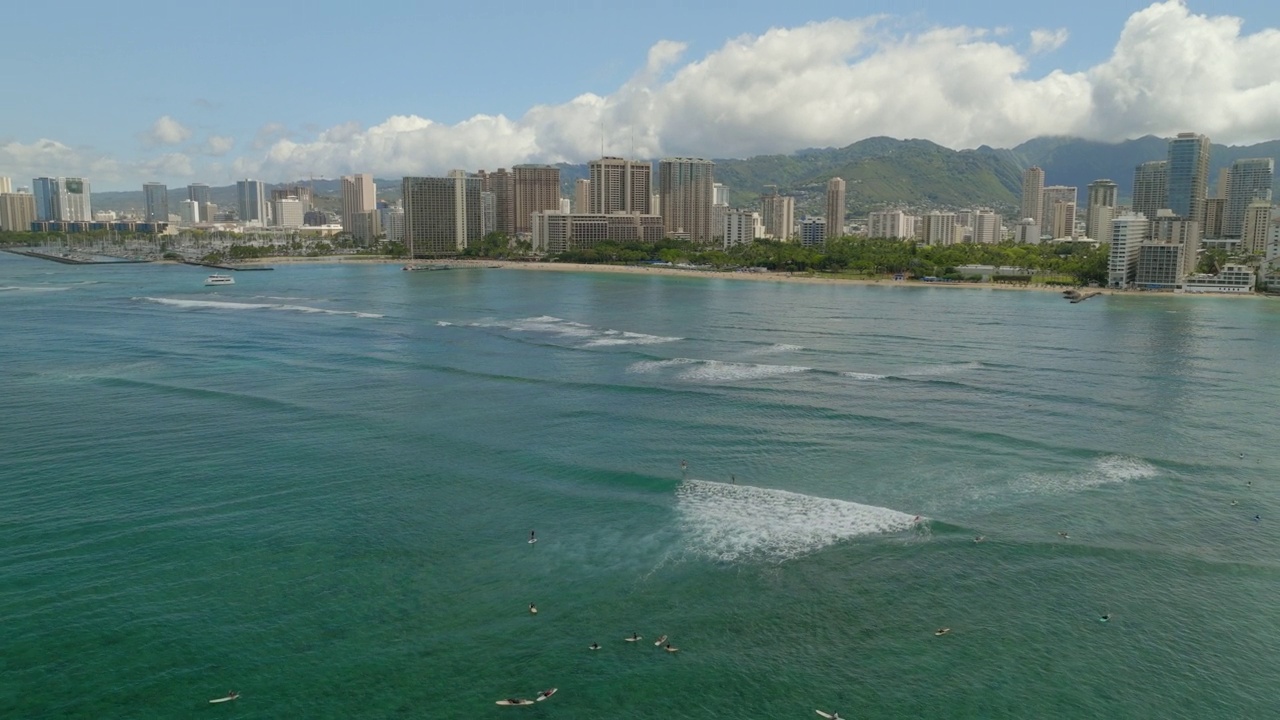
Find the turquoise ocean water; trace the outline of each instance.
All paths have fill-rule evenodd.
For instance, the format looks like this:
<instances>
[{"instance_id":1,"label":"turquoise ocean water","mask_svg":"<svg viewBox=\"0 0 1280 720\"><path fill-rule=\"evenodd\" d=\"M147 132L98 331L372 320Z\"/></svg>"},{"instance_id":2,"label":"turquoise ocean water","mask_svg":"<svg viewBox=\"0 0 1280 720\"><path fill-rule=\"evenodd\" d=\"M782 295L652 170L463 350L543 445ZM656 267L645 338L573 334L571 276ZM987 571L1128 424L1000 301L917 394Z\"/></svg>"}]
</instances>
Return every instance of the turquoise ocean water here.
<instances>
[{"instance_id":1,"label":"turquoise ocean water","mask_svg":"<svg viewBox=\"0 0 1280 720\"><path fill-rule=\"evenodd\" d=\"M1278 718L1274 688L1280 685L1280 446L1280 304L1269 300L1125 296L1070 305L1051 293L825 285L482 269L406 274L394 266L283 266L272 272L236 274L236 286L203 288L204 269L173 266L68 267L0 253L0 718L444 718L524 716L543 718L811 718L816 707L852 718ZM551 687L560 693L528 709L493 704ZM648 642L662 633L681 651L670 655ZM231 688L243 693L235 703L207 704Z\"/></svg>"}]
</instances>

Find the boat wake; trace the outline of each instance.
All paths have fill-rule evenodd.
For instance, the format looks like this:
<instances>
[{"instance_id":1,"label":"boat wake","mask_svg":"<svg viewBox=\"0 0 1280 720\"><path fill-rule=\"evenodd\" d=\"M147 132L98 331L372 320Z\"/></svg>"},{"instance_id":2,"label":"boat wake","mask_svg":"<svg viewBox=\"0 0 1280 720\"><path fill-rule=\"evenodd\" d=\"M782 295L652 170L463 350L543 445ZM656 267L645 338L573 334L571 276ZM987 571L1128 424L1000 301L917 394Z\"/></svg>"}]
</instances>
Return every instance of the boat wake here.
<instances>
[{"instance_id":1,"label":"boat wake","mask_svg":"<svg viewBox=\"0 0 1280 720\"><path fill-rule=\"evenodd\" d=\"M842 541L864 536L887 534L911 530L917 526L912 515L889 509L840 500L821 498L786 491L687 479L678 489L676 508L682 530L693 553L724 562L760 560L778 562L806 555Z\"/></svg>"},{"instance_id":2,"label":"boat wake","mask_svg":"<svg viewBox=\"0 0 1280 720\"><path fill-rule=\"evenodd\" d=\"M244 303L238 302L141 297L132 299L185 309L248 310L271 310L317 314L342 315L363 318L383 318L385 315L352 311L336 310L299 305L266 303Z\"/></svg>"},{"instance_id":3,"label":"boat wake","mask_svg":"<svg viewBox=\"0 0 1280 720\"><path fill-rule=\"evenodd\" d=\"M676 373L676 379L694 382L727 382L757 379L806 372L812 369L808 367L730 362L684 358L675 358L670 360L636 362L628 367L628 372L636 374L650 374L663 372L671 368L683 368Z\"/></svg>"},{"instance_id":4,"label":"boat wake","mask_svg":"<svg viewBox=\"0 0 1280 720\"><path fill-rule=\"evenodd\" d=\"M498 328L517 332L543 334L573 340L585 341L581 347L599 347L658 344L683 340L679 337L667 337L610 329L600 329L587 324L567 320L551 316L539 316L510 321L470 322L469 327L486 328Z\"/></svg>"}]
</instances>

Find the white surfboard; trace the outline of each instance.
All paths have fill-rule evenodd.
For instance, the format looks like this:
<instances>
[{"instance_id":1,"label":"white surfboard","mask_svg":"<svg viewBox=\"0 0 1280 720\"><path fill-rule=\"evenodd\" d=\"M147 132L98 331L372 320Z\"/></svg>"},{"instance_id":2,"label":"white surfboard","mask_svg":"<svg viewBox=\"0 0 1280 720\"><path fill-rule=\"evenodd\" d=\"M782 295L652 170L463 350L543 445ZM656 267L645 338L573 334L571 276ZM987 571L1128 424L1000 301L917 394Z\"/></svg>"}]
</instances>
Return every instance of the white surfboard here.
<instances>
[{"instance_id":1,"label":"white surfboard","mask_svg":"<svg viewBox=\"0 0 1280 720\"><path fill-rule=\"evenodd\" d=\"M535 538L531 538L533 539L528 540L528 544L533 544L537 542L537 539Z\"/></svg>"},{"instance_id":2,"label":"white surfboard","mask_svg":"<svg viewBox=\"0 0 1280 720\"><path fill-rule=\"evenodd\" d=\"M821 710L814 710L820 716L826 718L830 720L837 717L837 715L828 713Z\"/></svg>"},{"instance_id":3,"label":"white surfboard","mask_svg":"<svg viewBox=\"0 0 1280 720\"><path fill-rule=\"evenodd\" d=\"M228 702L239 698L239 693L219 698L211 699L208 703L214 704Z\"/></svg>"},{"instance_id":4,"label":"white surfboard","mask_svg":"<svg viewBox=\"0 0 1280 720\"><path fill-rule=\"evenodd\" d=\"M533 705L535 701L524 699L506 700L495 701L498 706L518 706Z\"/></svg>"},{"instance_id":5,"label":"white surfboard","mask_svg":"<svg viewBox=\"0 0 1280 720\"><path fill-rule=\"evenodd\" d=\"M661 645L667 641L667 635L661 635L654 643L654 645L657 646Z\"/></svg>"},{"instance_id":6,"label":"white surfboard","mask_svg":"<svg viewBox=\"0 0 1280 720\"><path fill-rule=\"evenodd\" d=\"M630 642L635 642L644 639L640 636L635 636L637 637L630 637L624 638L625 641Z\"/></svg>"},{"instance_id":7,"label":"white surfboard","mask_svg":"<svg viewBox=\"0 0 1280 720\"><path fill-rule=\"evenodd\" d=\"M539 702L547 699L555 694L558 690L558 688L551 688L538 696L535 700Z\"/></svg>"}]
</instances>

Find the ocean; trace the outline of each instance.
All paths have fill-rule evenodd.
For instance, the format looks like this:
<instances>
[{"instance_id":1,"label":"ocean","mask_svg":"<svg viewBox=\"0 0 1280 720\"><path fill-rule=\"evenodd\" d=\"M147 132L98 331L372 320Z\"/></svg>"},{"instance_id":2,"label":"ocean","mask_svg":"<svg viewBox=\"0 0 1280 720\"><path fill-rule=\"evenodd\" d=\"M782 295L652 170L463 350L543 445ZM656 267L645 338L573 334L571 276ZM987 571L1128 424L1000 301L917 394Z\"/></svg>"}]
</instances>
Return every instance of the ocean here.
<instances>
[{"instance_id":1,"label":"ocean","mask_svg":"<svg viewBox=\"0 0 1280 720\"><path fill-rule=\"evenodd\" d=\"M0 718L475 718L523 713L541 718L813 718L815 708L850 718L1274 718L1280 635L1280 446L1280 303L1259 299L1118 295L1071 305L1053 293L746 281L722 278L478 269L407 273L392 265L292 265L235 275L235 286L204 288L205 268L168 265L66 266L0 253L0 619ZM527 709L495 706L554 686L558 694ZM653 645L664 634L679 653ZM210 706L232 689L240 699Z\"/></svg>"}]
</instances>

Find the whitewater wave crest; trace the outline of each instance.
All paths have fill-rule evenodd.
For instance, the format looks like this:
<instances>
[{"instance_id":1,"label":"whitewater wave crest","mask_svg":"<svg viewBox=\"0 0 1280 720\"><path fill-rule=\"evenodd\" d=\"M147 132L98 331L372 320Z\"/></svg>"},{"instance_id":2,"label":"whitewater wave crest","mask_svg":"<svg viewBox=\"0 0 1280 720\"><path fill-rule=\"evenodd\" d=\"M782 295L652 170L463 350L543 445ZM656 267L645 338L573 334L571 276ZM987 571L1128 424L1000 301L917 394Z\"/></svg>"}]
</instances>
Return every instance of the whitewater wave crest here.
<instances>
[{"instance_id":1,"label":"whitewater wave crest","mask_svg":"<svg viewBox=\"0 0 1280 720\"><path fill-rule=\"evenodd\" d=\"M719 382L749 380L806 372L812 368L796 366L744 363L685 358L676 358L662 361L640 361L628 366L628 373L649 374L658 373L670 368L683 368L674 375L679 380L693 382Z\"/></svg>"},{"instance_id":2,"label":"whitewater wave crest","mask_svg":"<svg viewBox=\"0 0 1280 720\"><path fill-rule=\"evenodd\" d=\"M487 321L469 323L471 327L504 329L519 332L549 335L567 339L585 341L582 347L599 347L658 344L683 340L679 337L668 337L611 329L602 329L586 324L552 316L544 315L509 321Z\"/></svg>"},{"instance_id":3,"label":"whitewater wave crest","mask_svg":"<svg viewBox=\"0 0 1280 720\"><path fill-rule=\"evenodd\" d=\"M786 491L687 479L676 491L676 509L682 531L691 552L720 561L783 561L811 553L839 542L859 537L909 531L917 525L912 515L890 509L841 500L822 498Z\"/></svg>"},{"instance_id":4,"label":"whitewater wave crest","mask_svg":"<svg viewBox=\"0 0 1280 720\"><path fill-rule=\"evenodd\" d=\"M1081 471L1056 473L1036 473L1023 476L1014 482L1014 488L1019 491L1030 493L1068 493L1107 485L1124 483L1154 477L1159 473L1158 468L1143 460L1130 456L1110 455L1096 459L1088 468Z\"/></svg>"},{"instance_id":5,"label":"whitewater wave crest","mask_svg":"<svg viewBox=\"0 0 1280 720\"><path fill-rule=\"evenodd\" d=\"M384 315L379 314L321 308L299 305L267 303L250 303L223 301L179 299L146 297L133 299L184 309L208 309L241 311L246 310L273 310L316 314L339 315L363 318L383 318Z\"/></svg>"}]
</instances>

